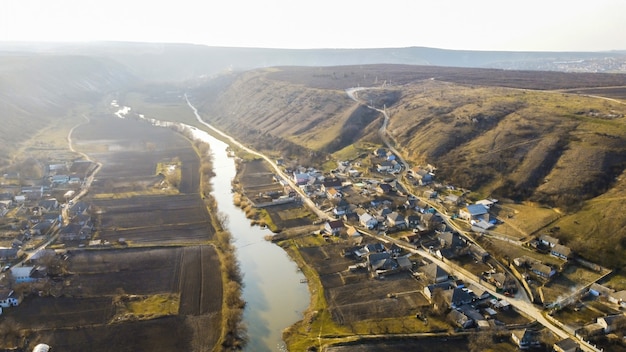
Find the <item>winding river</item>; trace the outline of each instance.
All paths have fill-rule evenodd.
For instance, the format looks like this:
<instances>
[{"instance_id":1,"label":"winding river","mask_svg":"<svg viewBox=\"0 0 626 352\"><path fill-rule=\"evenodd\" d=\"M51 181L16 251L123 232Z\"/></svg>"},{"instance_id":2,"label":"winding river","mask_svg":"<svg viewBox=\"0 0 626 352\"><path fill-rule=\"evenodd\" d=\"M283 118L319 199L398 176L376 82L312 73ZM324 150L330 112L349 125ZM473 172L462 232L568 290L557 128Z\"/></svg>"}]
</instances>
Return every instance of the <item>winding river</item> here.
<instances>
[{"instance_id":1,"label":"winding river","mask_svg":"<svg viewBox=\"0 0 626 352\"><path fill-rule=\"evenodd\" d=\"M234 205L231 190L231 180L236 176L235 160L228 156L227 144L215 138L206 132L191 126L148 118L139 115L153 124L161 126L179 125L191 131L195 139L199 139L209 144L214 158L213 165L216 176L212 179L213 195L217 202L219 211L228 215L228 227L233 237L243 278L243 298L246 302L244 313L244 322L248 329L249 340L246 351L287 351L282 338L282 331L302 318L303 312L308 305L310 298L307 285L300 282L305 278L296 265L282 248L264 239L271 231L255 226L251 226L243 211ZM190 107L194 112L198 121L210 128L215 129L201 119L196 109L189 103ZM131 109L127 107L123 107L115 114L122 119Z\"/></svg>"},{"instance_id":2,"label":"winding river","mask_svg":"<svg viewBox=\"0 0 626 352\"><path fill-rule=\"evenodd\" d=\"M302 318L302 314L309 302L308 286L299 282L304 277L295 264L280 247L263 239L271 232L252 225L240 208L234 206L231 191L231 181L236 174L234 160L227 155L225 143L210 136L209 142L214 156L213 164L216 175L213 179L213 194L217 201L219 210L229 216L228 226L234 238L241 269L244 275L243 299L247 302L244 317L250 339L247 350L252 351L275 351L286 350L282 341L282 330L286 328Z\"/></svg>"}]
</instances>

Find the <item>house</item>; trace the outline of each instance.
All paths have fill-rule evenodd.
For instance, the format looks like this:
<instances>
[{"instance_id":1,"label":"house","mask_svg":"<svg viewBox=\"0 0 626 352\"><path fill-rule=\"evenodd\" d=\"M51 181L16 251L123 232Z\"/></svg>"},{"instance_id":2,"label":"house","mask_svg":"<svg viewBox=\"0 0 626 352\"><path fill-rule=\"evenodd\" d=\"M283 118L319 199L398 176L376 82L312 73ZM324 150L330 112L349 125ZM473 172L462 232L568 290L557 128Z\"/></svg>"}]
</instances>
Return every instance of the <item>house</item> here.
<instances>
[{"instance_id":1,"label":"house","mask_svg":"<svg viewBox=\"0 0 626 352\"><path fill-rule=\"evenodd\" d=\"M409 215L406 219L407 227L412 229L417 228L420 222L419 219L420 219L419 216L415 215Z\"/></svg>"},{"instance_id":2,"label":"house","mask_svg":"<svg viewBox=\"0 0 626 352\"><path fill-rule=\"evenodd\" d=\"M16 283L25 283L32 282L36 281L36 279L30 275L35 268L32 266L15 266L10 269L12 276Z\"/></svg>"},{"instance_id":3,"label":"house","mask_svg":"<svg viewBox=\"0 0 626 352\"><path fill-rule=\"evenodd\" d=\"M339 199L343 197L342 193L338 190L334 188L330 188L325 191L327 198L332 199Z\"/></svg>"},{"instance_id":4,"label":"house","mask_svg":"<svg viewBox=\"0 0 626 352\"><path fill-rule=\"evenodd\" d=\"M81 236L81 232L82 226L79 224L75 223L71 223L59 230L59 240L62 241L72 241L79 240Z\"/></svg>"},{"instance_id":5,"label":"house","mask_svg":"<svg viewBox=\"0 0 626 352\"><path fill-rule=\"evenodd\" d=\"M467 316L462 312L454 309L453 309L448 313L447 318L448 320L454 323L458 326L464 329L470 328L470 327L474 326L474 321Z\"/></svg>"},{"instance_id":6,"label":"house","mask_svg":"<svg viewBox=\"0 0 626 352\"><path fill-rule=\"evenodd\" d=\"M451 290L455 287L453 283L449 282L442 282L444 283L440 283L428 285L424 287L424 295L428 300L432 300L435 291L439 289L444 291Z\"/></svg>"},{"instance_id":7,"label":"house","mask_svg":"<svg viewBox=\"0 0 626 352\"><path fill-rule=\"evenodd\" d=\"M560 259L567 260L571 257L572 253L572 250L568 247L557 243L551 248L550 253L551 255L556 257Z\"/></svg>"},{"instance_id":8,"label":"house","mask_svg":"<svg viewBox=\"0 0 626 352\"><path fill-rule=\"evenodd\" d=\"M611 315L597 318L596 322L602 327L605 334L609 333L617 329L622 328L626 326L626 316L622 314Z\"/></svg>"},{"instance_id":9,"label":"house","mask_svg":"<svg viewBox=\"0 0 626 352\"><path fill-rule=\"evenodd\" d=\"M342 188L342 182L339 178L333 177L335 178L326 178L322 183L321 190L324 192L328 192L329 189L336 189L338 190Z\"/></svg>"},{"instance_id":10,"label":"house","mask_svg":"<svg viewBox=\"0 0 626 352\"><path fill-rule=\"evenodd\" d=\"M432 263L423 267L422 270L426 276L431 281L436 283L440 283L449 280L449 273L440 267L436 263Z\"/></svg>"},{"instance_id":11,"label":"house","mask_svg":"<svg viewBox=\"0 0 626 352\"><path fill-rule=\"evenodd\" d=\"M384 194L389 194L392 190L392 186L386 183L380 183L376 188L376 192L379 194L383 195Z\"/></svg>"},{"instance_id":12,"label":"house","mask_svg":"<svg viewBox=\"0 0 626 352\"><path fill-rule=\"evenodd\" d=\"M475 294L467 288L461 287L456 287L455 289L444 291L444 297L449 306L454 308L459 307L463 305L472 303L476 298Z\"/></svg>"},{"instance_id":13,"label":"house","mask_svg":"<svg viewBox=\"0 0 626 352\"><path fill-rule=\"evenodd\" d=\"M86 213L87 211L90 207L90 205L85 202L81 201L75 203L69 210L70 215L73 216L80 214Z\"/></svg>"},{"instance_id":14,"label":"house","mask_svg":"<svg viewBox=\"0 0 626 352\"><path fill-rule=\"evenodd\" d=\"M20 249L14 248L0 248L0 261L6 262L15 260L18 256L18 250Z\"/></svg>"},{"instance_id":15,"label":"house","mask_svg":"<svg viewBox=\"0 0 626 352\"><path fill-rule=\"evenodd\" d=\"M362 237L362 235L355 227L351 226L347 226L347 234L350 238L361 237Z\"/></svg>"},{"instance_id":16,"label":"house","mask_svg":"<svg viewBox=\"0 0 626 352\"><path fill-rule=\"evenodd\" d=\"M540 263L542 262L534 258L528 256L524 256L516 258L513 261L516 266L521 267L530 267L534 264Z\"/></svg>"},{"instance_id":17,"label":"house","mask_svg":"<svg viewBox=\"0 0 626 352\"><path fill-rule=\"evenodd\" d=\"M580 351L580 345L572 339L570 338L566 338L554 344L553 349L556 352L576 352Z\"/></svg>"},{"instance_id":18,"label":"house","mask_svg":"<svg viewBox=\"0 0 626 352\"><path fill-rule=\"evenodd\" d=\"M424 169L420 168L413 170L413 177L414 177L416 181L415 182L419 185L426 185L432 183L433 179L433 174Z\"/></svg>"},{"instance_id":19,"label":"house","mask_svg":"<svg viewBox=\"0 0 626 352\"><path fill-rule=\"evenodd\" d=\"M481 204L488 208L491 208L494 204L498 202L496 199L484 199L482 200L476 201L475 204Z\"/></svg>"},{"instance_id":20,"label":"house","mask_svg":"<svg viewBox=\"0 0 626 352\"><path fill-rule=\"evenodd\" d=\"M443 219L437 214L429 212L427 212L423 214L420 214L420 220L421 224L427 228L427 229L432 230L439 228L439 226L443 223Z\"/></svg>"},{"instance_id":21,"label":"house","mask_svg":"<svg viewBox=\"0 0 626 352\"><path fill-rule=\"evenodd\" d=\"M394 164L390 161L385 160L377 164L377 171L380 172L389 172L394 169Z\"/></svg>"},{"instance_id":22,"label":"house","mask_svg":"<svg viewBox=\"0 0 626 352\"><path fill-rule=\"evenodd\" d=\"M366 212L363 212L359 217L359 221L361 225L369 229L373 229L374 227L378 225L378 221L373 216Z\"/></svg>"},{"instance_id":23,"label":"house","mask_svg":"<svg viewBox=\"0 0 626 352\"><path fill-rule=\"evenodd\" d=\"M478 260L485 263L490 256L490 254L485 250L481 247L475 244L470 244L469 249L470 254L474 257L475 260Z\"/></svg>"},{"instance_id":24,"label":"house","mask_svg":"<svg viewBox=\"0 0 626 352\"><path fill-rule=\"evenodd\" d=\"M392 213L387 214L386 221L389 226L393 226L399 229L403 229L407 227L406 220L405 222L404 216L396 212L392 212Z\"/></svg>"},{"instance_id":25,"label":"house","mask_svg":"<svg viewBox=\"0 0 626 352\"><path fill-rule=\"evenodd\" d=\"M48 199L39 201L38 205L41 211L44 212L49 212L55 210L59 208L59 203L56 199L52 198L53 199Z\"/></svg>"},{"instance_id":26,"label":"house","mask_svg":"<svg viewBox=\"0 0 626 352\"><path fill-rule=\"evenodd\" d=\"M534 331L527 329L522 330L516 330L512 332L511 337L513 341L518 347L520 349L529 349L532 347L539 347L541 343L540 344L538 333Z\"/></svg>"},{"instance_id":27,"label":"house","mask_svg":"<svg viewBox=\"0 0 626 352\"><path fill-rule=\"evenodd\" d=\"M489 222L489 209L481 204L473 204L465 207L459 210L459 217L465 220L470 221L478 221L483 220Z\"/></svg>"},{"instance_id":28,"label":"house","mask_svg":"<svg viewBox=\"0 0 626 352\"><path fill-rule=\"evenodd\" d=\"M377 253L384 252L385 250L385 248L383 244L379 242L375 242L377 243L370 243L364 246L364 250L368 253Z\"/></svg>"},{"instance_id":29,"label":"house","mask_svg":"<svg viewBox=\"0 0 626 352\"><path fill-rule=\"evenodd\" d=\"M19 294L20 295L16 294L13 290L6 289L2 289L4 290L0 290L0 307L6 308L18 306L21 302L23 298L23 295Z\"/></svg>"},{"instance_id":30,"label":"house","mask_svg":"<svg viewBox=\"0 0 626 352\"><path fill-rule=\"evenodd\" d=\"M334 220L336 221L330 221L326 222L324 229L328 234L337 235L345 228L344 225L343 221L339 220Z\"/></svg>"},{"instance_id":31,"label":"house","mask_svg":"<svg viewBox=\"0 0 626 352\"><path fill-rule=\"evenodd\" d=\"M412 269L413 265L409 258L410 254L409 255L398 257L396 259L397 262L401 270L408 270Z\"/></svg>"},{"instance_id":32,"label":"house","mask_svg":"<svg viewBox=\"0 0 626 352\"><path fill-rule=\"evenodd\" d=\"M615 290L599 284L598 283L594 283L590 285L589 289L589 293L594 296L597 297L601 296L604 297L609 297L613 292L614 294Z\"/></svg>"},{"instance_id":33,"label":"house","mask_svg":"<svg viewBox=\"0 0 626 352\"><path fill-rule=\"evenodd\" d=\"M305 173L300 173L294 172L293 174L294 182L298 185L303 185L308 183L310 176L309 174Z\"/></svg>"},{"instance_id":34,"label":"house","mask_svg":"<svg viewBox=\"0 0 626 352\"><path fill-rule=\"evenodd\" d=\"M456 206L461 204L462 202L462 198L456 195L452 194L445 196L443 201L445 204L452 205Z\"/></svg>"},{"instance_id":35,"label":"house","mask_svg":"<svg viewBox=\"0 0 626 352\"><path fill-rule=\"evenodd\" d=\"M373 155L377 157L383 158L387 155L387 151L383 148L379 148L373 151Z\"/></svg>"},{"instance_id":36,"label":"house","mask_svg":"<svg viewBox=\"0 0 626 352\"><path fill-rule=\"evenodd\" d=\"M552 268L551 267L541 263L533 263L530 268L532 272L541 277L548 279L552 277L556 274L556 270Z\"/></svg>"},{"instance_id":37,"label":"house","mask_svg":"<svg viewBox=\"0 0 626 352\"><path fill-rule=\"evenodd\" d=\"M559 239L556 238L548 235L543 234L539 238L540 243L546 246L555 247L558 243L559 245Z\"/></svg>"},{"instance_id":38,"label":"house","mask_svg":"<svg viewBox=\"0 0 626 352\"><path fill-rule=\"evenodd\" d=\"M622 290L622 291L613 292L608 295L608 301L612 303L617 304L623 307L626 307L626 290Z\"/></svg>"},{"instance_id":39,"label":"house","mask_svg":"<svg viewBox=\"0 0 626 352\"><path fill-rule=\"evenodd\" d=\"M65 184L69 182L69 177L70 176L61 174L62 175L54 175L50 177L50 182L54 185L56 185Z\"/></svg>"},{"instance_id":40,"label":"house","mask_svg":"<svg viewBox=\"0 0 626 352\"><path fill-rule=\"evenodd\" d=\"M389 271L398 269L398 264L395 260L391 258L391 254L387 252L381 252L377 253L370 253L368 256L368 264L372 272Z\"/></svg>"}]
</instances>

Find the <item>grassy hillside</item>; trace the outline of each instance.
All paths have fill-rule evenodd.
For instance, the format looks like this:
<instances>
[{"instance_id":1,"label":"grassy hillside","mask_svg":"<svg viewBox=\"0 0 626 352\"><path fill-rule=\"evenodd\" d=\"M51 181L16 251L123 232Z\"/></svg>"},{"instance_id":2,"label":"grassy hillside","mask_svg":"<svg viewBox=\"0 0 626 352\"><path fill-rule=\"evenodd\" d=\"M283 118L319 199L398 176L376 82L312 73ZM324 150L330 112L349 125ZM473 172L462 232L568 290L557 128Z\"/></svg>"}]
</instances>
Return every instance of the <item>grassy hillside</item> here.
<instances>
[{"instance_id":1,"label":"grassy hillside","mask_svg":"<svg viewBox=\"0 0 626 352\"><path fill-rule=\"evenodd\" d=\"M621 254L608 259L596 253L608 246L618 253L623 245L626 250L626 216L622 215L625 193L621 182L626 164L626 108L624 90L607 87L626 86L626 75L542 73L534 72L374 65L316 68L287 67L253 71L220 80L219 89L208 85L196 91L193 100L201 104L201 112L211 122L260 149L288 156L322 156L337 152L341 154L378 142L376 132L383 122L380 116L348 99L345 88L369 86L377 89L358 92L360 98L378 107L386 106L390 119L388 130L404 157L415 164L428 163L438 166L437 178L471 190L478 196L490 196L532 201L561 209L567 215L561 219L561 238L587 257L608 265L621 265ZM610 244L597 240L600 234L610 234ZM610 99L600 97L606 91Z\"/></svg>"}]
</instances>

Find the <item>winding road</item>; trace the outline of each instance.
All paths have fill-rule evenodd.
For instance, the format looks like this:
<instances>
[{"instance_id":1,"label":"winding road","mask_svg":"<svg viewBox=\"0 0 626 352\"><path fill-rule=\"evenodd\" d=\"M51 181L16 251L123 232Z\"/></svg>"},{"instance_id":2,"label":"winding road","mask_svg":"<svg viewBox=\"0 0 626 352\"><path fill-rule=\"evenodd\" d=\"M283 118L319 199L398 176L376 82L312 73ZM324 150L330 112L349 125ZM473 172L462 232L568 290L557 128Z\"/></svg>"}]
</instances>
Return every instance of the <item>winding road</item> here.
<instances>
[{"instance_id":1,"label":"winding road","mask_svg":"<svg viewBox=\"0 0 626 352\"><path fill-rule=\"evenodd\" d=\"M372 234L367 234L386 242L393 242L397 245L411 252L426 258L435 263L448 272L453 273L465 282L468 282L481 289L489 292L495 297L506 300L518 310L531 317L554 333L558 337L562 339L570 337L578 341L583 351L587 351L594 352L599 350L581 340L546 318L542 309L537 308L529 299L524 290L519 290L517 297L507 297L495 292L494 288L486 286L482 280L477 280L476 275L470 273L463 268L453 263L445 262L422 249L416 249L401 241L396 240L388 236L380 236ZM358 103L366 106L383 114L384 120L379 132L381 138L389 150L393 152L403 165L405 170L410 169L408 164L390 143L387 128L389 117L385 110L367 104L358 98L358 92L370 89L381 89L379 88L373 88L360 87L346 89L346 94L353 100ZM464 234L466 238L471 239L464 231L456 226L446 214L439 209L437 205L425 199L420 198L436 210L444 220L446 224L459 233Z\"/></svg>"}]
</instances>

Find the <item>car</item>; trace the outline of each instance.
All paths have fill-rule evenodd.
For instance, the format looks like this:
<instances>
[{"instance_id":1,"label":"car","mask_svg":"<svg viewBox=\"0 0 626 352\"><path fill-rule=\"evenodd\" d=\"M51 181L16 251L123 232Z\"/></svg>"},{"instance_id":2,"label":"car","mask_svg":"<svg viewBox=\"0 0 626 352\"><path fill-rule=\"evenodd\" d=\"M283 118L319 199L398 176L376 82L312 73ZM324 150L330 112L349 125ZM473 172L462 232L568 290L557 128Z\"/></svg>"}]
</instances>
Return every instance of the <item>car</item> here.
<instances>
[{"instance_id":1,"label":"car","mask_svg":"<svg viewBox=\"0 0 626 352\"><path fill-rule=\"evenodd\" d=\"M10 269L11 266L9 265L5 265L2 269L1 271L4 272Z\"/></svg>"}]
</instances>

